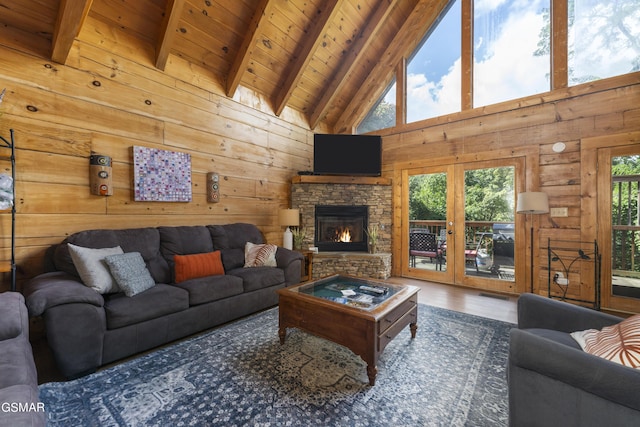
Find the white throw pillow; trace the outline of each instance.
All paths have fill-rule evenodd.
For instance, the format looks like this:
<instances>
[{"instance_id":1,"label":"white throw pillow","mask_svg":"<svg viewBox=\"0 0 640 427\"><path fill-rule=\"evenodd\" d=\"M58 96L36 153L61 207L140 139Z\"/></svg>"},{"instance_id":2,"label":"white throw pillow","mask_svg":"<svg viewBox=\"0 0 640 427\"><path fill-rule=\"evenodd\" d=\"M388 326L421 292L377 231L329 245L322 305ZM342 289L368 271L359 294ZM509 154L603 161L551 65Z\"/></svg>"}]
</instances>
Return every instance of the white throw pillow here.
<instances>
[{"instance_id":1,"label":"white throw pillow","mask_svg":"<svg viewBox=\"0 0 640 427\"><path fill-rule=\"evenodd\" d=\"M272 244L254 244L248 241L245 246L245 262L244 267L256 267L263 266L276 267L277 263L275 257L277 246Z\"/></svg>"},{"instance_id":2,"label":"white throw pillow","mask_svg":"<svg viewBox=\"0 0 640 427\"><path fill-rule=\"evenodd\" d=\"M109 248L94 249L78 246L68 243L68 248L74 264L84 284L102 294L115 292L119 292L120 289L111 274L108 267L103 259L109 255L122 254L123 250L120 246Z\"/></svg>"}]
</instances>

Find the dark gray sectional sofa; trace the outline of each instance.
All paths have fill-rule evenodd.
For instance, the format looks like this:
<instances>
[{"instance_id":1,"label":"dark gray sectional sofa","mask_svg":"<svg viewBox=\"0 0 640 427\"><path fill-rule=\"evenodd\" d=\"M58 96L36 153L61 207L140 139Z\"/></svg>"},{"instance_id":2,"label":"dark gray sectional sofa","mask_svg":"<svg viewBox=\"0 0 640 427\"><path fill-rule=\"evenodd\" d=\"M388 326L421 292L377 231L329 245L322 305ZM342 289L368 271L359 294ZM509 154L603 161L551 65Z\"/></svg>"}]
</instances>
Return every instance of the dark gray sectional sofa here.
<instances>
[{"instance_id":1,"label":"dark gray sectional sofa","mask_svg":"<svg viewBox=\"0 0 640 427\"><path fill-rule=\"evenodd\" d=\"M113 230L91 230L73 234L47 252L45 263L48 271L25 283L24 292L30 316L43 316L48 343L52 350L59 370L68 378L83 376L106 364L275 305L278 301L276 290L300 282L302 254L279 247L276 253L277 267L262 267L243 268L245 243L264 244L265 239L257 227L251 224L238 223L225 225L163 227ZM83 284L71 258L67 243L89 248L106 248L120 246L124 252L139 252L156 284L151 288L129 298L123 293L101 294ZM173 256L208 253L220 250L225 274L191 279L174 284Z\"/></svg>"},{"instance_id":2,"label":"dark gray sectional sofa","mask_svg":"<svg viewBox=\"0 0 640 427\"><path fill-rule=\"evenodd\" d=\"M26 426L34 427L45 425L45 407L39 400L37 374L29 338L29 321L24 298L19 292L5 292L0 294L0 426L9 426L13 427Z\"/></svg>"}]
</instances>

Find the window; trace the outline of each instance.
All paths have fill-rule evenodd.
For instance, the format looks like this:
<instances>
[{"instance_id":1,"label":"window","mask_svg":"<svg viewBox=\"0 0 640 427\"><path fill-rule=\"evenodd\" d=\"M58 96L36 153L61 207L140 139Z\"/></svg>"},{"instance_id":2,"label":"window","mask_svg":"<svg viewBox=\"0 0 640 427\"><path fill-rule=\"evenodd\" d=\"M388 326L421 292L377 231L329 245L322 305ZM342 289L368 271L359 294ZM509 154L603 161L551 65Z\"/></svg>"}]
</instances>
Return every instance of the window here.
<instances>
[{"instance_id":1,"label":"window","mask_svg":"<svg viewBox=\"0 0 640 427\"><path fill-rule=\"evenodd\" d=\"M394 79L388 89L383 94L372 109L358 127L356 133L361 134L395 126L396 122L396 84Z\"/></svg>"},{"instance_id":2,"label":"window","mask_svg":"<svg viewBox=\"0 0 640 427\"><path fill-rule=\"evenodd\" d=\"M569 74L569 84L573 85L632 72L640 70L640 2L636 0L622 0L618 1L602 0L569 0L568 58Z\"/></svg>"},{"instance_id":3,"label":"window","mask_svg":"<svg viewBox=\"0 0 640 427\"><path fill-rule=\"evenodd\" d=\"M474 107L482 106L548 91L550 90L550 58L548 53L540 53L538 49L540 40L549 40L549 28L548 24L550 0L525 1L509 0L499 2L484 0L474 0Z\"/></svg>"},{"instance_id":4,"label":"window","mask_svg":"<svg viewBox=\"0 0 640 427\"><path fill-rule=\"evenodd\" d=\"M407 122L411 122L461 111L461 0L456 0L449 9L443 12L433 31L429 32L407 65Z\"/></svg>"},{"instance_id":5,"label":"window","mask_svg":"<svg viewBox=\"0 0 640 427\"><path fill-rule=\"evenodd\" d=\"M406 116L409 123L456 112L470 107L468 94L461 91L469 84L474 108L551 91L552 44L564 45L559 38L566 30L568 51L561 53L560 63L567 58L569 86L604 78L640 71L640 0L567 0L568 23L552 30L552 0L473 0L473 4L459 0L451 0L410 58L406 68ZM358 128L358 134L395 126L395 83L381 98ZM462 40L473 39L472 52L462 52ZM473 76L473 83L463 81L463 76ZM462 23L462 16L470 16L471 22ZM554 2L556 10L565 5Z\"/></svg>"}]
</instances>

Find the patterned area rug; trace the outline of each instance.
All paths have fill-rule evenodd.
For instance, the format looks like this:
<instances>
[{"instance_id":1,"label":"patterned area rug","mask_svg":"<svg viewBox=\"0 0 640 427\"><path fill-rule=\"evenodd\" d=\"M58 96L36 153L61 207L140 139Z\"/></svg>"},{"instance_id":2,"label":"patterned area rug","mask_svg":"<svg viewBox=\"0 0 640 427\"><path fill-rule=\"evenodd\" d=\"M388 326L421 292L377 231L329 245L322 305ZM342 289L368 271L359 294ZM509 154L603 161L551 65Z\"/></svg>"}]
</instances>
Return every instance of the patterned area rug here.
<instances>
[{"instance_id":1,"label":"patterned area rug","mask_svg":"<svg viewBox=\"0 0 640 427\"><path fill-rule=\"evenodd\" d=\"M508 401L506 381L509 324L420 304L417 336L413 341L407 327L386 348L379 361L375 387L369 386L365 363L348 349L294 329L289 329L285 345L279 344L277 308L260 313L174 345L70 382L45 384L40 387L40 396L45 405L51 426L368 426L498 426L507 424Z\"/></svg>"}]
</instances>

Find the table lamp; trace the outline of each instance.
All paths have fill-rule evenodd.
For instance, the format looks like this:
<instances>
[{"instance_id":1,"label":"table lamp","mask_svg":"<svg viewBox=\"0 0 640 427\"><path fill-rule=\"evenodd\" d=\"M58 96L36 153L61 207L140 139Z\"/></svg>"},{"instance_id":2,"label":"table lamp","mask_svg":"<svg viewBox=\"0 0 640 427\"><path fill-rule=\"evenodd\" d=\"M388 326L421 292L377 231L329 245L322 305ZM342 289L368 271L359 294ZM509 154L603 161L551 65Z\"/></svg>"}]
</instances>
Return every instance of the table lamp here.
<instances>
[{"instance_id":1,"label":"table lamp","mask_svg":"<svg viewBox=\"0 0 640 427\"><path fill-rule=\"evenodd\" d=\"M293 249L293 235L290 229L291 226L299 226L299 209L282 209L279 213L279 225L287 227L284 233L283 238L283 247L290 250Z\"/></svg>"}]
</instances>

